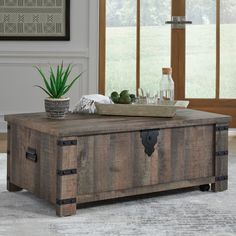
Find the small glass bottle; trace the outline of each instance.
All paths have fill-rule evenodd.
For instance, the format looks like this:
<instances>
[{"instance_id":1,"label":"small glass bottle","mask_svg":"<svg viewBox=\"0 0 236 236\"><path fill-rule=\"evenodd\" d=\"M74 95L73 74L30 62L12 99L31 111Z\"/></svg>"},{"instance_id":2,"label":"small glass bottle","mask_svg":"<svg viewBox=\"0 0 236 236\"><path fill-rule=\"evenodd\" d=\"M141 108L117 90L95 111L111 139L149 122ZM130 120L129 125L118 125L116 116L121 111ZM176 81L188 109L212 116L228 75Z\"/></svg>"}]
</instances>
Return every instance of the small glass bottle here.
<instances>
[{"instance_id":1,"label":"small glass bottle","mask_svg":"<svg viewBox=\"0 0 236 236\"><path fill-rule=\"evenodd\" d=\"M160 101L166 101L164 100L174 101L174 82L172 78L172 68L162 68L162 78L159 85L160 91Z\"/></svg>"}]
</instances>

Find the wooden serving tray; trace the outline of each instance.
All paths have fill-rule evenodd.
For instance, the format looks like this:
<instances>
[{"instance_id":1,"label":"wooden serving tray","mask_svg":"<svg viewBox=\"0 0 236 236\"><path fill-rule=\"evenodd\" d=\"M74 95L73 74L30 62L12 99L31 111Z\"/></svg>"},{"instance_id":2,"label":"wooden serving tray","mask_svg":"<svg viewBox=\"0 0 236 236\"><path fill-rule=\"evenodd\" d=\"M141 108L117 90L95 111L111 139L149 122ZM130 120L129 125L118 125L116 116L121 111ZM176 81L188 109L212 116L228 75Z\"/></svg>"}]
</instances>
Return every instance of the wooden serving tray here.
<instances>
[{"instance_id":1,"label":"wooden serving tray","mask_svg":"<svg viewBox=\"0 0 236 236\"><path fill-rule=\"evenodd\" d=\"M96 109L97 107L97 113L101 115L108 115L127 116L138 116L159 117L174 117L176 113L176 110L181 108L185 108L189 105L189 101L163 101L165 102L160 102L157 104L105 104L95 103Z\"/></svg>"}]
</instances>

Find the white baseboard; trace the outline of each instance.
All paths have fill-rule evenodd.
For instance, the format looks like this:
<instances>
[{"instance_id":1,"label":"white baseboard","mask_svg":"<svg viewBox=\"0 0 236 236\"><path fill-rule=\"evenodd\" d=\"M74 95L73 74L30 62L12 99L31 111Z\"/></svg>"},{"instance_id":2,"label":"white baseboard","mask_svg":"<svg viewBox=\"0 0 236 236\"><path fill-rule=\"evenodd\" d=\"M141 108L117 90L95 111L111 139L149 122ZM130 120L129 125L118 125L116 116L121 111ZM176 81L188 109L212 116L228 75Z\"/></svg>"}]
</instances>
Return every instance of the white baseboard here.
<instances>
[{"instance_id":1,"label":"white baseboard","mask_svg":"<svg viewBox=\"0 0 236 236\"><path fill-rule=\"evenodd\" d=\"M6 133L7 131L7 124L4 120L4 116L2 115L0 115L0 133Z\"/></svg>"}]
</instances>

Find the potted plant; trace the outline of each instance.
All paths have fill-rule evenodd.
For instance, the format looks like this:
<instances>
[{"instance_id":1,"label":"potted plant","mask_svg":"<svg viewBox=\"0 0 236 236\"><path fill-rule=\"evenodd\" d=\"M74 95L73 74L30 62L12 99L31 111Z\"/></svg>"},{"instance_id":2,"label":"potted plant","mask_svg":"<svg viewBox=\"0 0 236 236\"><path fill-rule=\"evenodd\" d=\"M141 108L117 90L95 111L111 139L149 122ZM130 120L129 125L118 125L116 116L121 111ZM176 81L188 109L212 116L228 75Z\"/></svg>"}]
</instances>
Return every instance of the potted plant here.
<instances>
[{"instance_id":1,"label":"potted plant","mask_svg":"<svg viewBox=\"0 0 236 236\"><path fill-rule=\"evenodd\" d=\"M45 98L45 109L48 117L54 119L61 119L65 118L66 113L69 111L69 103L70 99L69 97L65 97L65 95L71 88L75 82L79 79L82 74L81 72L78 76L76 76L70 83L69 81L69 77L72 70L72 66L70 63L65 69L63 63L59 64L61 65L57 65L57 67L55 71L53 69L51 65L50 68L49 76L47 77L44 72L40 68L36 66L36 68L40 74L42 78L44 83L44 87L43 87L39 85L34 86L38 87L44 91L49 97Z\"/></svg>"}]
</instances>

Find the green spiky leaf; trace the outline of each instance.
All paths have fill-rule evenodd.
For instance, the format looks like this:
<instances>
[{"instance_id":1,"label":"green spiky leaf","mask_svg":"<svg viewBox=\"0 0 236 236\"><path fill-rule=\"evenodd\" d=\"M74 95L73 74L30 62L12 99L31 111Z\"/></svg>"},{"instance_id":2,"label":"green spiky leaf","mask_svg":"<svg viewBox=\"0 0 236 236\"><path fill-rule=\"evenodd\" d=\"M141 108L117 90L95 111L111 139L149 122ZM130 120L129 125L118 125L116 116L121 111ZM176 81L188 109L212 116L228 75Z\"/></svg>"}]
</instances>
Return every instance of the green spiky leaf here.
<instances>
[{"instance_id":1,"label":"green spiky leaf","mask_svg":"<svg viewBox=\"0 0 236 236\"><path fill-rule=\"evenodd\" d=\"M55 71L54 71L52 66L50 66L49 74L48 78L44 73L39 67L35 66L36 70L37 69L41 76L43 80L45 87L44 87L37 85L35 85L44 91L44 92L52 98L60 98L68 92L76 81L81 77L82 73L81 73L77 76L70 82L69 81L69 77L73 68L71 64L69 64L64 70L64 66L62 61L62 63L56 67Z\"/></svg>"},{"instance_id":2,"label":"green spiky leaf","mask_svg":"<svg viewBox=\"0 0 236 236\"><path fill-rule=\"evenodd\" d=\"M77 80L79 79L82 74L81 72L68 86L65 90L64 93L64 94L67 93L76 81Z\"/></svg>"},{"instance_id":3,"label":"green spiky leaf","mask_svg":"<svg viewBox=\"0 0 236 236\"><path fill-rule=\"evenodd\" d=\"M49 93L52 94L52 91L50 86L44 74L40 68L36 67L36 68L39 72L42 77L46 88Z\"/></svg>"},{"instance_id":4,"label":"green spiky leaf","mask_svg":"<svg viewBox=\"0 0 236 236\"><path fill-rule=\"evenodd\" d=\"M42 86L36 85L33 86L38 87L41 89L46 93L50 96L48 97L53 97L52 93L51 95L46 89L45 90Z\"/></svg>"}]
</instances>

